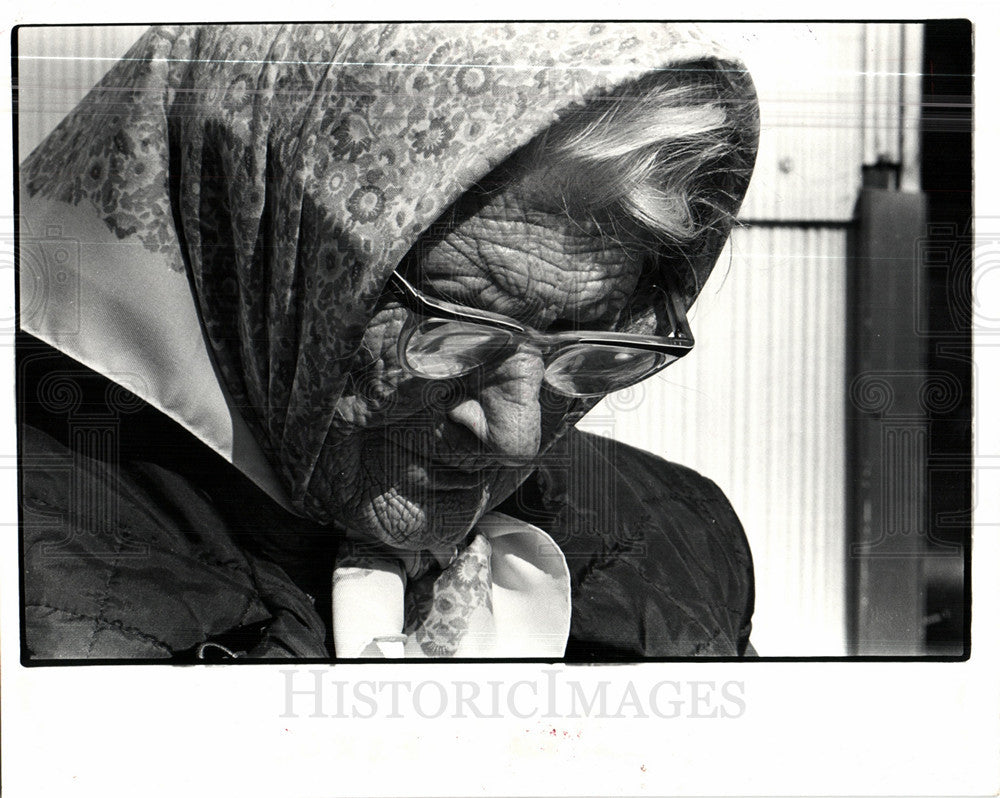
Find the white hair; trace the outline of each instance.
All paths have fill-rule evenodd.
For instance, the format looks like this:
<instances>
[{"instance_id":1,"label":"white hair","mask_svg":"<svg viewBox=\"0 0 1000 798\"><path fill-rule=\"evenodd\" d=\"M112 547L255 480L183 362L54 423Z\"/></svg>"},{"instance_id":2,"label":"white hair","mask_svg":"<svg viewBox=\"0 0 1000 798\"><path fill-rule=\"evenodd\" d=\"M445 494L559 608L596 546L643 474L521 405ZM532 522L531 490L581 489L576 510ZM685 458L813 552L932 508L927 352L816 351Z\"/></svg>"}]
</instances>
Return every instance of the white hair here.
<instances>
[{"instance_id":1,"label":"white hair","mask_svg":"<svg viewBox=\"0 0 1000 798\"><path fill-rule=\"evenodd\" d=\"M558 202L572 220L591 224L598 233L628 245L648 248L677 261L700 236L729 229L738 206L736 195L741 194L752 163L752 143L743 139L747 129L755 129L755 120L748 126L747 114L755 114L753 101L733 89L727 72L714 66L666 70L641 83L630 84L614 93L592 99L587 105L567 115L529 145L524 154L546 192Z\"/></svg>"}]
</instances>

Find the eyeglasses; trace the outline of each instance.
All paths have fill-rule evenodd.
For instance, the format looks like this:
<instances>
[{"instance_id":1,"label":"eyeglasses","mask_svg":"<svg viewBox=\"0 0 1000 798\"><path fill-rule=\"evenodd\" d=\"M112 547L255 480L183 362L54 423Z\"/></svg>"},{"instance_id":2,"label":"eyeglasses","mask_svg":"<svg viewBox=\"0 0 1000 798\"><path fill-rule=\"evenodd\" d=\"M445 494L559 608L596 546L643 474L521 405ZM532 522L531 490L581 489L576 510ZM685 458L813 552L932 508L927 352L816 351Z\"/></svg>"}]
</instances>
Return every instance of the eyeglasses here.
<instances>
[{"instance_id":1,"label":"eyeglasses","mask_svg":"<svg viewBox=\"0 0 1000 798\"><path fill-rule=\"evenodd\" d=\"M425 295L394 270L390 278L390 285L411 315L404 327L398 343L399 360L409 374L426 379L448 379L461 377L500 360L523 347L541 354L545 367L544 380L552 390L569 397L580 398L601 396L630 386L656 373L691 351L694 343L681 297L670 290L662 312L671 332L666 337L586 330L552 333L540 332L503 315L454 304Z\"/></svg>"}]
</instances>

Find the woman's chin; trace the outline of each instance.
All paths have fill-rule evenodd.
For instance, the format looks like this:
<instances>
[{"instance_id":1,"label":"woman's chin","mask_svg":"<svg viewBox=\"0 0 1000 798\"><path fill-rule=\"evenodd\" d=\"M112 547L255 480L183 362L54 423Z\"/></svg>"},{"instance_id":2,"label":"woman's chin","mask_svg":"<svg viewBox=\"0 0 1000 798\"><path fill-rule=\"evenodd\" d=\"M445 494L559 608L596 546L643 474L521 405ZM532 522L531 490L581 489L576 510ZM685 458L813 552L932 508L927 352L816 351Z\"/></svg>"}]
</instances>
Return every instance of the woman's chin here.
<instances>
[{"instance_id":1,"label":"woman's chin","mask_svg":"<svg viewBox=\"0 0 1000 798\"><path fill-rule=\"evenodd\" d=\"M459 544L491 504L492 488L484 478L462 484L429 479L420 474L398 485L374 493L365 504L354 525L354 532L396 548L411 550L424 550Z\"/></svg>"},{"instance_id":2,"label":"woman's chin","mask_svg":"<svg viewBox=\"0 0 1000 798\"><path fill-rule=\"evenodd\" d=\"M512 493L532 469L493 469L471 472L447 468L427 470L413 466L398 484L374 494L368 502L359 531L392 547L410 550L420 550L460 544L484 514L499 504Z\"/></svg>"},{"instance_id":3,"label":"woman's chin","mask_svg":"<svg viewBox=\"0 0 1000 798\"><path fill-rule=\"evenodd\" d=\"M354 447L339 446L337 452L341 458L335 473L354 473L355 481L329 482L325 509L334 522L350 531L352 537L375 540L391 547L408 550L424 550L460 544L483 514L504 501L532 470L533 466L514 468L475 462L468 468L463 463L443 463L403 447L387 444L381 435L371 435Z\"/></svg>"}]
</instances>

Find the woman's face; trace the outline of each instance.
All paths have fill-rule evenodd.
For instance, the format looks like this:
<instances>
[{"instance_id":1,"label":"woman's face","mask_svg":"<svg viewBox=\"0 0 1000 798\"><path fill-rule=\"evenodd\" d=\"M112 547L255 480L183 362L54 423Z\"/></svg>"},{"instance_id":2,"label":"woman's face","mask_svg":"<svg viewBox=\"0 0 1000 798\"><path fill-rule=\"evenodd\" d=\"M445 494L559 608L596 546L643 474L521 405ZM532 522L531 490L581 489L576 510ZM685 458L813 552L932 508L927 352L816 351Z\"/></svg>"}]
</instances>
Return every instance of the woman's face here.
<instances>
[{"instance_id":1,"label":"woman's face","mask_svg":"<svg viewBox=\"0 0 1000 798\"><path fill-rule=\"evenodd\" d=\"M364 345L339 406L327 446L333 463L330 505L339 521L356 534L408 550L432 548L459 542L482 513L504 500L533 469L533 461L556 437L572 400L551 392L543 382L544 365L537 354L522 349L500 362L458 380L434 381L413 377L400 367L396 346L408 313L393 299L384 296L364 336ZM585 226L576 224L522 182L456 213L456 221L425 242L415 264L404 272L424 293L459 304L505 314L541 330L577 327L611 330L633 294L642 268L639 259Z\"/></svg>"}]
</instances>

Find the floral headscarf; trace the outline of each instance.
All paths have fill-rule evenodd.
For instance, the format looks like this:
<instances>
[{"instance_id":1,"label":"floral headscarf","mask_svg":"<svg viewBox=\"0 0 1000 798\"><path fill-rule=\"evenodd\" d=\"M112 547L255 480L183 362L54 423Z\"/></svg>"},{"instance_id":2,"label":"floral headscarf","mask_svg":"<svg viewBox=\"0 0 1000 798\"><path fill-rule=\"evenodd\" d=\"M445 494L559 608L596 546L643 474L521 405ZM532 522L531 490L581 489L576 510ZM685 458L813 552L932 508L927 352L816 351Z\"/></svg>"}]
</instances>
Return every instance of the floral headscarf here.
<instances>
[{"instance_id":1,"label":"floral headscarf","mask_svg":"<svg viewBox=\"0 0 1000 798\"><path fill-rule=\"evenodd\" d=\"M87 98L21 166L26 193L98 218L123 242L140 244L156 267L189 275L204 333L230 401L240 409L297 511L320 522L333 521L323 499L335 471L326 465L327 442L350 365L388 275L420 236L466 189L564 114L621 83L660 69L695 66L725 75L729 102L746 108L746 129L716 202L735 215L745 189L756 146L753 87L746 73L693 28L648 24L405 24L152 28ZM728 227L710 231L691 249L691 261L703 284L729 232Z\"/></svg>"}]
</instances>

